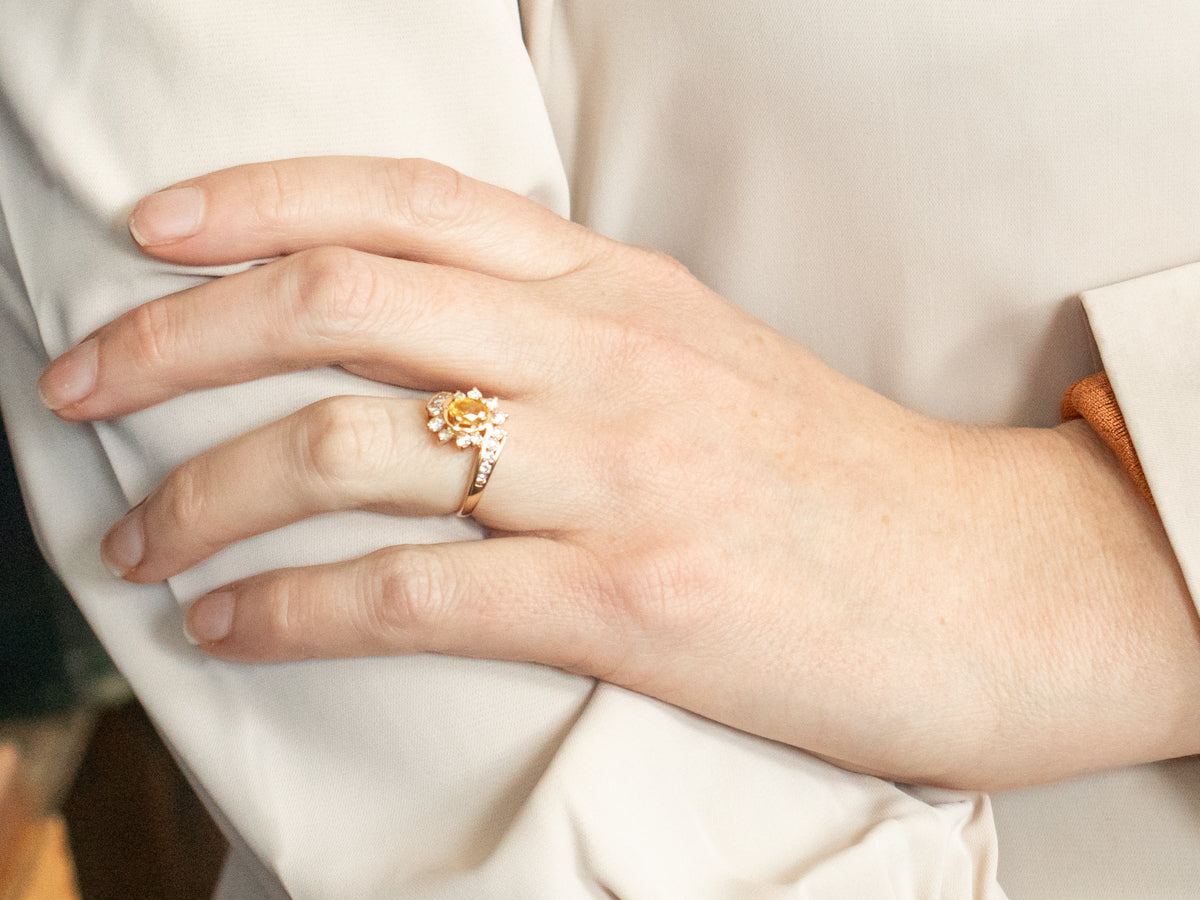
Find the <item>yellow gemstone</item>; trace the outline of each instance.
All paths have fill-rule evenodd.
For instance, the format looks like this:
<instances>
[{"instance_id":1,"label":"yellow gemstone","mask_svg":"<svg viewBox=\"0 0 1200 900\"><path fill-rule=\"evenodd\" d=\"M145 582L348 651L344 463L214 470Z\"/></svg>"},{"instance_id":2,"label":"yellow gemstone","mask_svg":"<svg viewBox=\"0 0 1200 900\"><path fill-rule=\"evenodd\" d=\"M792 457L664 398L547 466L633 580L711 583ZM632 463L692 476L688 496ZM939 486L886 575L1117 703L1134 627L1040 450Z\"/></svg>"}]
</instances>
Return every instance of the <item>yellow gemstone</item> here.
<instances>
[{"instance_id":1,"label":"yellow gemstone","mask_svg":"<svg viewBox=\"0 0 1200 900\"><path fill-rule=\"evenodd\" d=\"M460 431L471 431L478 430L487 425L491 417L491 413L487 406L480 400L469 397L463 397L452 400L445 410L444 415L445 421L453 428Z\"/></svg>"}]
</instances>

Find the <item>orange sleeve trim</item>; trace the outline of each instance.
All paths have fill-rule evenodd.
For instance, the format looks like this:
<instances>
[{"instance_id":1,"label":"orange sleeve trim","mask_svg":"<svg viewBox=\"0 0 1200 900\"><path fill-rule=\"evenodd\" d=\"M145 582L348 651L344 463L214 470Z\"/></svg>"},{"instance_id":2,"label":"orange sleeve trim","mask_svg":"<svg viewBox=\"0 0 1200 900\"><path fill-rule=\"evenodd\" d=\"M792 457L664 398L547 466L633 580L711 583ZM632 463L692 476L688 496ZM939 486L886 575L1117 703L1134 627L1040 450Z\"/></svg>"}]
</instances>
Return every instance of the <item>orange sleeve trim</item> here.
<instances>
[{"instance_id":1,"label":"orange sleeve trim","mask_svg":"<svg viewBox=\"0 0 1200 900\"><path fill-rule=\"evenodd\" d=\"M1063 422L1080 418L1084 418L1114 453L1128 477L1145 500L1153 507L1155 503L1107 375L1102 372L1075 382L1062 397L1061 416Z\"/></svg>"}]
</instances>

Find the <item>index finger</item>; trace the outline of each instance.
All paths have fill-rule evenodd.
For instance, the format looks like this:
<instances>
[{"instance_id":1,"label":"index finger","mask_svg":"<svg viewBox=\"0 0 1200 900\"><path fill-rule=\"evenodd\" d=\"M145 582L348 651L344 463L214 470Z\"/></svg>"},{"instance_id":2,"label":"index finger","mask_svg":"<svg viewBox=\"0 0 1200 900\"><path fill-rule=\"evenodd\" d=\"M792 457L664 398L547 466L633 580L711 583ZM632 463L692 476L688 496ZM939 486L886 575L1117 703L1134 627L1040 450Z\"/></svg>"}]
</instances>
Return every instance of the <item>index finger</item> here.
<instances>
[{"instance_id":1,"label":"index finger","mask_svg":"<svg viewBox=\"0 0 1200 900\"><path fill-rule=\"evenodd\" d=\"M242 165L191 179L141 199L129 219L130 233L148 255L186 265L221 265L283 255L318 246L341 245L371 253L469 269L502 278L525 280L549 278L580 267L588 257L595 235L524 196L471 178L445 166L421 159L396 160L370 157L312 157Z\"/></svg>"}]
</instances>

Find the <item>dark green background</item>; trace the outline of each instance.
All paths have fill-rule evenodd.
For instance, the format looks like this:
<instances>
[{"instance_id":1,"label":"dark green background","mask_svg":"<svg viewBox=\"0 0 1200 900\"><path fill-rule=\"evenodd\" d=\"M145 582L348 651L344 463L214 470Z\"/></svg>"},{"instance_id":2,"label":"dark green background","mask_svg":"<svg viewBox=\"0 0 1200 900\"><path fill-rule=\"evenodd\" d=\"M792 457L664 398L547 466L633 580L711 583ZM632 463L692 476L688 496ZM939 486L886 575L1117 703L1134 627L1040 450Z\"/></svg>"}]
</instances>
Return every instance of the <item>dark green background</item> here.
<instances>
[{"instance_id":1,"label":"dark green background","mask_svg":"<svg viewBox=\"0 0 1200 900\"><path fill-rule=\"evenodd\" d=\"M0 718L32 716L61 710L113 697L115 672L77 607L41 557L24 510L8 444L0 418Z\"/></svg>"}]
</instances>

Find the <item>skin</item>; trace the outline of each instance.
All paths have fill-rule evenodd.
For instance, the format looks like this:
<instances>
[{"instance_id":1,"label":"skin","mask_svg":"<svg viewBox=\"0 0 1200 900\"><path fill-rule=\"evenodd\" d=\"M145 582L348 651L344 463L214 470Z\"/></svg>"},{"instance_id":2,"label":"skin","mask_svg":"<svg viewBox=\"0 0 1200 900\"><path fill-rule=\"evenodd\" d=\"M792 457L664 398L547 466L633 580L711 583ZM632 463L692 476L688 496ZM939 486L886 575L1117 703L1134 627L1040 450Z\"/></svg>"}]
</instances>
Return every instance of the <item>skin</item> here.
<instances>
[{"instance_id":1,"label":"skin","mask_svg":"<svg viewBox=\"0 0 1200 900\"><path fill-rule=\"evenodd\" d=\"M224 660L255 661L428 652L537 662L606 680L863 771L912 782L997 790L1100 768L1194 753L1200 748L1200 623L1161 524L1090 429L1079 421L1051 429L980 428L924 418L837 374L792 341L715 295L672 259L605 239L523 198L427 162L329 157L225 169L141 201L130 224L145 253L175 263L210 265L280 256L279 260L150 302L113 321L51 364L39 383L47 404L67 421L108 420L188 391L298 369L336 365L376 381L434 390L477 387L501 399L511 437L475 515L490 537L477 543L395 547L335 565L268 572L236 582L194 603L187 624L203 651ZM334 397L215 448L180 467L106 536L102 550L110 567L132 583L151 583L187 569L228 543L322 511L364 507L399 515L451 514L459 505L471 455L440 445L426 429L422 400Z\"/></svg>"}]
</instances>

